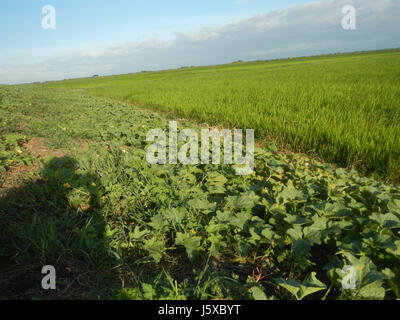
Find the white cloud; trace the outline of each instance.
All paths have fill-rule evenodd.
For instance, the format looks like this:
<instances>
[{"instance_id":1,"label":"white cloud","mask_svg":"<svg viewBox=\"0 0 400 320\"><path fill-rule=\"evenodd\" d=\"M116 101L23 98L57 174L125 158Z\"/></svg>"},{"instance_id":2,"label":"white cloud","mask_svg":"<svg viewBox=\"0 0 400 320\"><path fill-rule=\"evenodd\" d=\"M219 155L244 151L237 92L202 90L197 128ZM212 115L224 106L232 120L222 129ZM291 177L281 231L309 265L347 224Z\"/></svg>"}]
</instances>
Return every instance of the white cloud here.
<instances>
[{"instance_id":1,"label":"white cloud","mask_svg":"<svg viewBox=\"0 0 400 320\"><path fill-rule=\"evenodd\" d=\"M91 51L87 51L82 53L83 58L84 57L91 58L97 58L101 57L104 53L103 51L97 50L93 50Z\"/></svg>"},{"instance_id":2,"label":"white cloud","mask_svg":"<svg viewBox=\"0 0 400 320\"><path fill-rule=\"evenodd\" d=\"M400 0L352 0L352 5L357 8L357 30L345 31L341 28L342 7L348 4L348 0L326 0L259 15L223 26L204 28L195 32L176 32L173 40L150 40L146 42L117 44L105 50L87 51L47 60L37 64L2 67L0 74L0 83L12 83L51 80L87 76L94 74L106 75L178 67L186 65L206 65L230 62L236 60L249 60L299 56L337 52L377 49L400 47Z\"/></svg>"}]
</instances>

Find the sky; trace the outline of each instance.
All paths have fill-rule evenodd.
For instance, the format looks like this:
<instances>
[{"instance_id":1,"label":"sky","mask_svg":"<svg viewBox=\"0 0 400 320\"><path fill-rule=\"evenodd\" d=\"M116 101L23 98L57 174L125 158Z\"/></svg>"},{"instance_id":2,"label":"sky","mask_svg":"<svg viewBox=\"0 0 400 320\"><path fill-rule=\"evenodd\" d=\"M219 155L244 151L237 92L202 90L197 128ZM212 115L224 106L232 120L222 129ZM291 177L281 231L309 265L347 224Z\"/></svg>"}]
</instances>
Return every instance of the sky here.
<instances>
[{"instance_id":1,"label":"sky","mask_svg":"<svg viewBox=\"0 0 400 320\"><path fill-rule=\"evenodd\" d=\"M250 61L340 52L394 48L400 47L400 0L322 0L318 1L298 0L150 0L142 1L126 0L2 0L0 15L0 83L8 84L91 76L95 74L106 75L173 68L190 65L211 65L241 60ZM42 8L46 5L54 6L56 14L56 29L47 30L42 28ZM356 30L345 30L342 26L342 21L345 16L341 9L346 5L351 5L355 8Z\"/></svg>"}]
</instances>

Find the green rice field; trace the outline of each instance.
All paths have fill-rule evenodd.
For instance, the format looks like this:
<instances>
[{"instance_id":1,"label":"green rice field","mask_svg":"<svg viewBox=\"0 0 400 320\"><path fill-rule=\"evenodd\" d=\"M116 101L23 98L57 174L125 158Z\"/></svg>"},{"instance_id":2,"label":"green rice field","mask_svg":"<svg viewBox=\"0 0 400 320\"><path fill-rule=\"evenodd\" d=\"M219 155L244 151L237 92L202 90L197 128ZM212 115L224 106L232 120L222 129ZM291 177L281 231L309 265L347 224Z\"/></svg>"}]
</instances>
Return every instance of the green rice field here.
<instances>
[{"instance_id":1,"label":"green rice field","mask_svg":"<svg viewBox=\"0 0 400 320\"><path fill-rule=\"evenodd\" d=\"M382 51L243 63L239 62L226 65L207 67L188 67L177 70L131 74L117 76L71 80L46 84L45 87L70 88L81 88L94 95L118 99L132 104L215 125L222 125L229 128L250 128L255 130L256 137L262 142L271 139L290 150L316 156L328 162L357 170L363 174L369 174L391 182L399 182L400 175L400 50Z\"/></svg>"}]
</instances>

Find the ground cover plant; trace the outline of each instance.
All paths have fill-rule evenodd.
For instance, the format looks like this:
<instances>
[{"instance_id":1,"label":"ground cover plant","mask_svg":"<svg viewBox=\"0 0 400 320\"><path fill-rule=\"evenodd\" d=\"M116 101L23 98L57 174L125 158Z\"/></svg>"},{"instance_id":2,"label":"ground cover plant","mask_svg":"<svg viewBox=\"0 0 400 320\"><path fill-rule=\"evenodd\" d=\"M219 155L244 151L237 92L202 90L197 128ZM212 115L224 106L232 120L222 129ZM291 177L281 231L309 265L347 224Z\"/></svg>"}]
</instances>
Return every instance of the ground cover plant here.
<instances>
[{"instance_id":1,"label":"ground cover plant","mask_svg":"<svg viewBox=\"0 0 400 320\"><path fill-rule=\"evenodd\" d=\"M362 174L368 174L388 182L399 182L400 176L400 50L383 51L312 57L243 63L239 62L226 65L195 68L191 67L159 72L145 72L120 76L80 79L50 83L45 86L64 88L84 88L91 94L117 99L155 110L171 113L176 116L231 128L252 128L261 143L267 138L274 140L280 146L284 145L290 150L320 157L326 161L343 167L355 169Z\"/></svg>"},{"instance_id":2,"label":"ground cover plant","mask_svg":"<svg viewBox=\"0 0 400 320\"><path fill-rule=\"evenodd\" d=\"M356 171L337 168L300 154L279 152L274 143L256 149L254 175L238 176L231 165L150 165L145 161L147 132L153 128L168 128L168 117L114 99L91 96L84 90L51 88L41 85L0 87L0 100L2 187L0 195L0 298L45 299L49 298L136 299L399 299L400 272L400 188L394 184L388 184L360 175ZM57 268L57 290L49 292L41 289L41 267L47 263ZM343 268L347 265L354 266L357 275L355 290L342 290ZM11 173L23 165L32 167L11 180ZM200 129L189 121L179 121L180 128ZM32 149L32 141L42 141L43 146Z\"/></svg>"}]
</instances>

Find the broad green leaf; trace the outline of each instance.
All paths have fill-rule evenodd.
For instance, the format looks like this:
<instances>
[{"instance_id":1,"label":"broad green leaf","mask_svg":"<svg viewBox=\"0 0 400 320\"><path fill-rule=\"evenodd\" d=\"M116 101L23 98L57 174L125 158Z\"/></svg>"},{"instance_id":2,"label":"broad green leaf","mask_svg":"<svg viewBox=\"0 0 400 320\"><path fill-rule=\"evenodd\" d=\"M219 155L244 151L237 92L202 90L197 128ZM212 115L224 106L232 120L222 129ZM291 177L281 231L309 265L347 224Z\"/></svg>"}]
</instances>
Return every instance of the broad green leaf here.
<instances>
[{"instance_id":1,"label":"broad green leaf","mask_svg":"<svg viewBox=\"0 0 400 320\"><path fill-rule=\"evenodd\" d=\"M264 291L257 287L253 287L252 289L251 287L251 292L254 299L255 300L269 300L264 292Z\"/></svg>"},{"instance_id":2,"label":"broad green leaf","mask_svg":"<svg viewBox=\"0 0 400 320\"><path fill-rule=\"evenodd\" d=\"M153 237L153 238L149 240L145 240L144 247L144 249L148 251L150 256L154 259L156 263L159 263L162 257L163 252L165 248L165 246L163 242L158 240L157 239Z\"/></svg>"},{"instance_id":3,"label":"broad green leaf","mask_svg":"<svg viewBox=\"0 0 400 320\"><path fill-rule=\"evenodd\" d=\"M156 299L157 294L155 289L154 288L151 284L143 283L141 283L142 288L143 296L146 300L152 300Z\"/></svg>"},{"instance_id":4,"label":"broad green leaf","mask_svg":"<svg viewBox=\"0 0 400 320\"><path fill-rule=\"evenodd\" d=\"M398 217L391 213L383 214L374 212L371 216L371 219L378 222L383 228L391 229L394 228L399 228L400 226L400 221Z\"/></svg>"},{"instance_id":5,"label":"broad green leaf","mask_svg":"<svg viewBox=\"0 0 400 320\"><path fill-rule=\"evenodd\" d=\"M369 244L372 247L377 247L381 248L385 250L389 253L396 255L399 255L399 246L400 240L396 240L396 237L393 236L388 234L379 234L371 232L369 237L364 237L364 242Z\"/></svg>"},{"instance_id":6,"label":"broad green leaf","mask_svg":"<svg viewBox=\"0 0 400 320\"><path fill-rule=\"evenodd\" d=\"M226 193L226 189L225 188L221 186L210 185L208 186L207 187L207 191L211 194L224 194Z\"/></svg>"},{"instance_id":7,"label":"broad green leaf","mask_svg":"<svg viewBox=\"0 0 400 320\"><path fill-rule=\"evenodd\" d=\"M226 241L224 241L224 237L218 234L212 234L208 237L208 241L210 241L211 245L210 249L210 254L214 256L221 252L221 248L228 246L227 245Z\"/></svg>"},{"instance_id":8,"label":"broad green leaf","mask_svg":"<svg viewBox=\"0 0 400 320\"><path fill-rule=\"evenodd\" d=\"M175 241L176 245L181 245L185 247L188 256L190 260L193 260L196 256L200 250L201 238L196 236L192 236L191 234L187 233L177 233L176 239Z\"/></svg>"},{"instance_id":9,"label":"broad green leaf","mask_svg":"<svg viewBox=\"0 0 400 320\"><path fill-rule=\"evenodd\" d=\"M353 215L353 211L344 205L340 203L331 203L326 205L325 210L326 214L330 216L339 217L346 217L351 216Z\"/></svg>"},{"instance_id":10,"label":"broad green leaf","mask_svg":"<svg viewBox=\"0 0 400 320\"><path fill-rule=\"evenodd\" d=\"M247 222L249 222L252 216L247 212L239 212L236 216L232 221L232 225L236 226L241 229L243 230L244 229Z\"/></svg>"},{"instance_id":11,"label":"broad green leaf","mask_svg":"<svg viewBox=\"0 0 400 320\"><path fill-rule=\"evenodd\" d=\"M400 215L400 199L392 199L388 204L388 206L389 210L395 212Z\"/></svg>"},{"instance_id":12,"label":"broad green leaf","mask_svg":"<svg viewBox=\"0 0 400 320\"><path fill-rule=\"evenodd\" d=\"M214 211L216 208L216 204L214 203L210 203L208 200L204 199L200 199L196 198L188 201L188 204L191 208L196 209L203 212L204 213L208 213Z\"/></svg>"},{"instance_id":13,"label":"broad green leaf","mask_svg":"<svg viewBox=\"0 0 400 320\"><path fill-rule=\"evenodd\" d=\"M256 244L261 240L261 237L259 233L258 234L258 229L254 227L250 227L249 230L250 236L248 240L251 243L255 245Z\"/></svg>"},{"instance_id":14,"label":"broad green leaf","mask_svg":"<svg viewBox=\"0 0 400 320\"><path fill-rule=\"evenodd\" d=\"M342 252L346 252L356 255L362 254L363 250L363 244L361 241L357 240L353 237L349 239L345 239L346 241L347 242L343 242L339 240L337 241L336 242L337 247L341 250L338 251Z\"/></svg>"},{"instance_id":15,"label":"broad green leaf","mask_svg":"<svg viewBox=\"0 0 400 320\"><path fill-rule=\"evenodd\" d=\"M292 279L287 280L281 279L276 279L278 285L288 290L297 300L301 300L307 296L316 292L321 291L326 289L326 285L320 281L316 278L316 274L317 273L313 272L307 276L303 283L300 283Z\"/></svg>"},{"instance_id":16,"label":"broad green leaf","mask_svg":"<svg viewBox=\"0 0 400 320\"><path fill-rule=\"evenodd\" d=\"M343 262L336 256L332 256L329 260L328 264L326 264L323 268L323 270L325 270L328 276L332 283L337 283L338 279L341 278L341 273L337 271L340 270L343 268Z\"/></svg>"},{"instance_id":17,"label":"broad green leaf","mask_svg":"<svg viewBox=\"0 0 400 320\"><path fill-rule=\"evenodd\" d=\"M238 234L234 236L234 238L237 245L237 249L240 256L248 256L251 251L252 247L252 246L247 240L247 238Z\"/></svg>"},{"instance_id":18,"label":"broad green leaf","mask_svg":"<svg viewBox=\"0 0 400 320\"><path fill-rule=\"evenodd\" d=\"M253 191L249 191L249 192L242 193L241 195L237 196L230 196L226 198L227 203L227 207L235 209L248 209L253 208L256 204L258 202L259 198Z\"/></svg>"},{"instance_id":19,"label":"broad green leaf","mask_svg":"<svg viewBox=\"0 0 400 320\"><path fill-rule=\"evenodd\" d=\"M362 298L370 300L383 300L385 297L385 290L382 286L382 282L380 281L377 281L370 283L360 289L359 294Z\"/></svg>"},{"instance_id":20,"label":"broad green leaf","mask_svg":"<svg viewBox=\"0 0 400 320\"><path fill-rule=\"evenodd\" d=\"M261 235L265 238L269 240L272 240L274 238L275 234L275 233L271 228L267 227L262 230Z\"/></svg>"},{"instance_id":21,"label":"broad green leaf","mask_svg":"<svg viewBox=\"0 0 400 320\"><path fill-rule=\"evenodd\" d=\"M292 188L285 187L281 193L279 193L278 198L280 198L284 200L285 202L290 201L302 201L307 199L308 197L307 192L303 191L304 190L299 190Z\"/></svg>"},{"instance_id":22,"label":"broad green leaf","mask_svg":"<svg viewBox=\"0 0 400 320\"><path fill-rule=\"evenodd\" d=\"M286 233L294 240L298 240L303 238L303 234L301 226L297 225L294 226L294 227L287 230Z\"/></svg>"},{"instance_id":23,"label":"broad green leaf","mask_svg":"<svg viewBox=\"0 0 400 320\"><path fill-rule=\"evenodd\" d=\"M354 268L355 273L356 277L356 288L359 289L363 287L376 281L381 281L387 277L383 274L378 272L375 265L369 257L363 256L359 258L354 257L353 255L347 252L343 252L343 254L348 261L348 265Z\"/></svg>"},{"instance_id":24,"label":"broad green leaf","mask_svg":"<svg viewBox=\"0 0 400 320\"><path fill-rule=\"evenodd\" d=\"M317 244L321 244L321 239L323 232L327 230L327 227L328 219L316 215L312 217L313 224L309 226L308 226L303 229L304 237L305 238L309 240L311 242Z\"/></svg>"},{"instance_id":25,"label":"broad green leaf","mask_svg":"<svg viewBox=\"0 0 400 320\"><path fill-rule=\"evenodd\" d=\"M398 256L400 256L400 240L396 240L395 242L394 240L393 246L391 246L385 250L392 254Z\"/></svg>"},{"instance_id":26,"label":"broad green leaf","mask_svg":"<svg viewBox=\"0 0 400 320\"><path fill-rule=\"evenodd\" d=\"M118 228L114 229L110 229L110 226L107 225L106 227L106 231L105 235L110 238L111 238L115 235L119 233L120 230L116 229Z\"/></svg>"},{"instance_id":27,"label":"broad green leaf","mask_svg":"<svg viewBox=\"0 0 400 320\"><path fill-rule=\"evenodd\" d=\"M169 225L164 216L160 213L152 217L151 222L148 224L156 230L161 232L161 231L165 230L163 229Z\"/></svg>"},{"instance_id":28,"label":"broad green leaf","mask_svg":"<svg viewBox=\"0 0 400 320\"><path fill-rule=\"evenodd\" d=\"M206 184L217 186L224 186L227 181L227 178L223 175L217 172L209 172L206 178L207 182Z\"/></svg>"},{"instance_id":29,"label":"broad green leaf","mask_svg":"<svg viewBox=\"0 0 400 320\"><path fill-rule=\"evenodd\" d=\"M304 239L295 239L297 240L293 240L292 249L294 254L298 256L304 256L310 251L311 247L311 245L309 241Z\"/></svg>"},{"instance_id":30,"label":"broad green leaf","mask_svg":"<svg viewBox=\"0 0 400 320\"><path fill-rule=\"evenodd\" d=\"M290 224L295 225L303 225L311 222L312 221L308 219L300 216L298 215L287 215L284 220Z\"/></svg>"},{"instance_id":31,"label":"broad green leaf","mask_svg":"<svg viewBox=\"0 0 400 320\"><path fill-rule=\"evenodd\" d=\"M228 211L220 212L222 211L217 211L217 218L220 222L224 224L228 224L231 223L234 218L234 216L232 212Z\"/></svg>"},{"instance_id":32,"label":"broad green leaf","mask_svg":"<svg viewBox=\"0 0 400 320\"><path fill-rule=\"evenodd\" d=\"M225 224L220 223L217 221L211 221L209 225L207 226L206 230L209 234L213 234L222 232L228 230L229 226Z\"/></svg>"},{"instance_id":33,"label":"broad green leaf","mask_svg":"<svg viewBox=\"0 0 400 320\"><path fill-rule=\"evenodd\" d=\"M140 229L137 225L133 230L134 231L129 233L129 237L131 241L144 241L146 236L149 234L149 231L147 230L140 231Z\"/></svg>"},{"instance_id":34,"label":"broad green leaf","mask_svg":"<svg viewBox=\"0 0 400 320\"><path fill-rule=\"evenodd\" d=\"M167 209L165 212L165 217L170 221L176 224L178 224L182 222L182 221L185 217L187 213L185 208L170 208L172 209Z\"/></svg>"}]
</instances>

